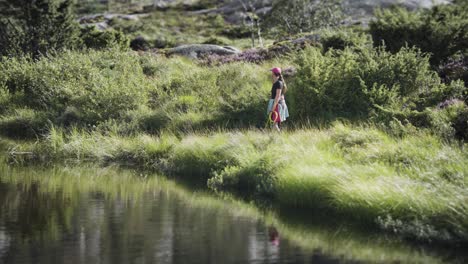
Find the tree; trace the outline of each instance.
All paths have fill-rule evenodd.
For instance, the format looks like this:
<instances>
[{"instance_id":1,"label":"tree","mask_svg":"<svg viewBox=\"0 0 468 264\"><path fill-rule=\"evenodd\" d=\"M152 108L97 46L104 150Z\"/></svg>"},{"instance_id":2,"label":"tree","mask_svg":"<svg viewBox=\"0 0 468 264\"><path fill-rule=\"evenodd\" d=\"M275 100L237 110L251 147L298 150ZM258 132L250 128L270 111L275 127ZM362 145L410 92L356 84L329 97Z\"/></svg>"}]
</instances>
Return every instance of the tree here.
<instances>
[{"instance_id":1,"label":"tree","mask_svg":"<svg viewBox=\"0 0 468 264\"><path fill-rule=\"evenodd\" d=\"M315 0L275 0L268 19L268 25L273 25L274 28L279 29L281 33L294 34L306 32L325 27L336 26L340 24L344 16L342 4L342 0L329 0L325 1Z\"/></svg>"},{"instance_id":2,"label":"tree","mask_svg":"<svg viewBox=\"0 0 468 264\"><path fill-rule=\"evenodd\" d=\"M252 47L255 47L255 35L257 35L259 44L262 48L263 46L263 42L261 34L261 18L256 14L256 10L257 10L255 5L254 0L240 0L240 4L242 5L244 12L246 16L249 27L250 33L251 33Z\"/></svg>"},{"instance_id":3,"label":"tree","mask_svg":"<svg viewBox=\"0 0 468 264\"><path fill-rule=\"evenodd\" d=\"M0 0L0 54L5 56L30 55L36 59L42 55L54 50L58 51L64 49L73 48L78 44L79 27L74 18L74 15L71 9L73 5L73 0Z\"/></svg>"}]
</instances>

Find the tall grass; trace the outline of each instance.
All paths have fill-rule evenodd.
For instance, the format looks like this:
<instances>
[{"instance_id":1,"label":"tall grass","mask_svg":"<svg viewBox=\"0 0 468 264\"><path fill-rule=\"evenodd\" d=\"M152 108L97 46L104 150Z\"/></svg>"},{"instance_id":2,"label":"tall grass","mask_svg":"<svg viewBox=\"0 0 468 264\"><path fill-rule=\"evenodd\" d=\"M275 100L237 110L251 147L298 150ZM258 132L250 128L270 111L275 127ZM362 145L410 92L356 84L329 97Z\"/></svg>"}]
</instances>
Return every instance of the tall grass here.
<instances>
[{"instance_id":1,"label":"tall grass","mask_svg":"<svg viewBox=\"0 0 468 264\"><path fill-rule=\"evenodd\" d=\"M181 58L168 59L161 56L134 53L111 49L111 50L81 52L66 52L56 56L52 56L33 62L26 58L18 59L7 59L0 63L0 103L0 133L9 136L17 133L21 138L39 136L46 133L50 123L62 127L78 126L84 128L106 130L113 126L118 126L120 134L132 134L141 132L158 133L164 130L185 132L216 127L255 126L263 122L270 83L268 77L267 64L261 66L241 62L213 68L205 67L187 59ZM31 132L21 136L19 128L30 124L35 129ZM29 120L35 115L43 117L36 120Z\"/></svg>"},{"instance_id":2,"label":"tall grass","mask_svg":"<svg viewBox=\"0 0 468 264\"><path fill-rule=\"evenodd\" d=\"M40 137L46 133L51 124L61 127L85 127L89 130L115 131L123 135L145 133L158 134L164 131L180 134L203 130L264 127L265 111L271 85L268 69L274 66L296 66L297 74L287 81L290 88L286 98L291 110L291 120L295 125L323 119L328 124L339 117L357 120L368 118L391 128L408 125L427 128L449 140L454 138L463 139L467 136L466 121L468 110L464 100L467 90L462 82L456 81L448 85L442 83L436 73L430 69L427 56L414 49L403 49L395 54L359 44L341 49L325 51L316 47L309 47L280 61L274 60L259 64L240 62L222 64L215 67L178 57L171 58L145 53L141 54L115 49L79 52L71 51L45 57L38 61L22 58L6 58L0 62L0 134L8 136L16 134L22 138Z\"/></svg>"},{"instance_id":3,"label":"tall grass","mask_svg":"<svg viewBox=\"0 0 468 264\"><path fill-rule=\"evenodd\" d=\"M14 155L9 159L14 162L27 163L35 161L90 160L102 163L118 162L180 176L207 184L209 188L217 192L235 193L251 199L268 201L280 206L304 208L370 224L401 235L422 240L466 241L468 232L467 183L466 176L468 172L468 154L459 146L441 142L437 137L423 132L401 138L394 138L370 125L355 127L338 123L331 128L319 130L302 130L280 134L259 131L225 132L210 134L194 134L180 138L170 135L163 135L159 137L144 135L125 137L114 134L103 135L76 130L71 133L65 133L59 129L53 129L45 141L33 144L23 144L15 147L15 151L35 153L32 155Z\"/></svg>"}]
</instances>

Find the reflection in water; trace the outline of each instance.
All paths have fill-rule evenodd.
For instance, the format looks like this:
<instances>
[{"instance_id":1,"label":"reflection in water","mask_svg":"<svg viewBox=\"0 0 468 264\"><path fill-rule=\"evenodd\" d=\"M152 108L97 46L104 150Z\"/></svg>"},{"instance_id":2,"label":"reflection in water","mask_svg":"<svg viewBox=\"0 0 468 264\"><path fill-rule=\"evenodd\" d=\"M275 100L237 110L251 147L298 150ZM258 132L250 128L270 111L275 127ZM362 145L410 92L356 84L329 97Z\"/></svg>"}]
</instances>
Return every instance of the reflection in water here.
<instances>
[{"instance_id":1,"label":"reflection in water","mask_svg":"<svg viewBox=\"0 0 468 264\"><path fill-rule=\"evenodd\" d=\"M363 261L368 262L411 262L432 263L443 262L440 258L397 244L386 245L355 238L343 238L325 231L309 231L314 229L290 227L272 218L265 217L250 207L244 207L227 202L192 193L156 177L145 179L135 177L131 173L114 170L72 169L35 170L31 169L12 170L0 165L0 263L334 263Z\"/></svg>"},{"instance_id":2,"label":"reflection in water","mask_svg":"<svg viewBox=\"0 0 468 264\"><path fill-rule=\"evenodd\" d=\"M279 238L279 233L277 229L273 226L269 226L271 227L268 227L269 237L271 243L275 246L279 246L280 241Z\"/></svg>"},{"instance_id":3,"label":"reflection in water","mask_svg":"<svg viewBox=\"0 0 468 264\"><path fill-rule=\"evenodd\" d=\"M38 183L34 182L28 185L3 183L1 203L0 229L5 231L0 232L0 246L2 250L2 261L6 263L244 263L248 262L265 263L272 261L288 261L295 262L294 258L283 259L279 251L272 253L265 227L256 220L242 217L233 217L224 212L216 210L203 210L190 206L183 200L164 190L160 190L143 194L140 199L122 199L118 197L110 199L99 193L80 193L72 198L67 196L59 189L54 192L42 192ZM285 250L294 250L293 256L307 254L298 249L292 247ZM250 255L251 247L257 247L255 255Z\"/></svg>"}]
</instances>

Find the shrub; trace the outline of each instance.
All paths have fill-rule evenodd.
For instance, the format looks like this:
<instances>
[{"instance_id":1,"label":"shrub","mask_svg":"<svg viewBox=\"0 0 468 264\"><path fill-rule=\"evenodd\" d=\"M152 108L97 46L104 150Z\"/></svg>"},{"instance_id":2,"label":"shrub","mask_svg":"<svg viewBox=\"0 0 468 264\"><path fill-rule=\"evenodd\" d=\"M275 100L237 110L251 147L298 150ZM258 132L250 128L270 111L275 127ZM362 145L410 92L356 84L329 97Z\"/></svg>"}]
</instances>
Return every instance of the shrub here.
<instances>
[{"instance_id":1,"label":"shrub","mask_svg":"<svg viewBox=\"0 0 468 264\"><path fill-rule=\"evenodd\" d=\"M0 117L0 134L7 137L23 139L24 138L36 138L41 136L47 132L47 126L49 125L48 114L44 112L31 110L32 109L17 109L9 115Z\"/></svg>"},{"instance_id":2,"label":"shrub","mask_svg":"<svg viewBox=\"0 0 468 264\"><path fill-rule=\"evenodd\" d=\"M369 34L360 33L353 31L340 29L342 30L324 31L320 41L322 44L322 46L325 53L331 49L338 50L343 50L347 47L350 48L354 48L367 45L372 43L371 39L369 39Z\"/></svg>"},{"instance_id":3,"label":"shrub","mask_svg":"<svg viewBox=\"0 0 468 264\"><path fill-rule=\"evenodd\" d=\"M436 6L429 10L417 12L411 12L402 8L390 9L376 12L376 19L370 22L370 29L375 45L384 45L390 51L394 53L399 51L402 47L411 46L415 46L426 52L431 53L431 64L437 66L443 61L460 51L466 51L468 48L468 29L466 26L468 19L468 5L463 3L455 5L442 5Z\"/></svg>"},{"instance_id":4,"label":"shrub","mask_svg":"<svg viewBox=\"0 0 468 264\"><path fill-rule=\"evenodd\" d=\"M209 44L216 45L225 46L229 44L226 40L218 37L211 37L209 38L202 43L205 44Z\"/></svg>"},{"instance_id":5,"label":"shrub","mask_svg":"<svg viewBox=\"0 0 468 264\"><path fill-rule=\"evenodd\" d=\"M60 116L66 120L66 116L80 118L79 123L84 124L96 124L110 118L115 118L119 117L128 110L134 109L141 104L145 104L149 87L154 87L143 73L138 56L134 54L115 52L115 49L103 52L91 51L85 54L74 52L66 52L56 57L43 58L35 63L26 59L10 59L0 64L2 72L0 83L5 83L11 95L21 97L18 104L36 110L46 111L56 118Z\"/></svg>"},{"instance_id":6,"label":"shrub","mask_svg":"<svg viewBox=\"0 0 468 264\"><path fill-rule=\"evenodd\" d=\"M266 198L271 199L275 197L276 173L276 169L278 166L273 158L265 154L249 161L247 164L229 166L225 167L221 172L215 172L213 177L208 180L208 187L213 190L218 192L221 191L229 191L249 196L250 195L256 196L258 198Z\"/></svg>"},{"instance_id":7,"label":"shrub","mask_svg":"<svg viewBox=\"0 0 468 264\"><path fill-rule=\"evenodd\" d=\"M4 113L9 107L11 97L10 93L5 85L0 83L0 114Z\"/></svg>"},{"instance_id":8,"label":"shrub","mask_svg":"<svg viewBox=\"0 0 468 264\"><path fill-rule=\"evenodd\" d=\"M150 45L148 41L143 37L141 36L139 36L130 41L130 47L132 50L141 51L147 51L149 48L150 50Z\"/></svg>"},{"instance_id":9,"label":"shrub","mask_svg":"<svg viewBox=\"0 0 468 264\"><path fill-rule=\"evenodd\" d=\"M357 53L348 48L342 51L335 51L322 54L318 48L308 48L296 56L296 62L298 66L298 71L292 83L290 92L287 96L291 103L291 115L303 120L320 118L331 119L338 117L367 117L376 113L379 117L383 114L382 107L393 109L398 111L413 106L418 95L427 94L441 86L440 81L436 73L430 70L428 58L415 49L403 49L398 53L392 54L381 49L363 49ZM391 120L391 116L387 121Z\"/></svg>"},{"instance_id":10,"label":"shrub","mask_svg":"<svg viewBox=\"0 0 468 264\"><path fill-rule=\"evenodd\" d=\"M255 125L263 120L266 104L268 86L265 84L267 80L267 74L258 76L250 73L258 71L255 66L244 63L237 63L233 64L220 66L216 82L216 86L222 100L219 101L219 113L216 115L221 117L221 120L233 122L235 124L243 126Z\"/></svg>"},{"instance_id":11,"label":"shrub","mask_svg":"<svg viewBox=\"0 0 468 264\"><path fill-rule=\"evenodd\" d=\"M438 72L442 79L445 83L449 83L456 80L463 80L465 87L468 87L468 55L460 55L462 56L457 56L449 58L447 62L439 66Z\"/></svg>"},{"instance_id":12,"label":"shrub","mask_svg":"<svg viewBox=\"0 0 468 264\"><path fill-rule=\"evenodd\" d=\"M455 138L463 140L467 140L468 130L468 108L463 101L455 100L451 100L442 103L439 108L429 112L432 131L442 137L449 140Z\"/></svg>"},{"instance_id":13,"label":"shrub","mask_svg":"<svg viewBox=\"0 0 468 264\"><path fill-rule=\"evenodd\" d=\"M125 50L129 48L129 40L127 36L121 31L117 31L113 29L104 31L100 31L94 27L88 27L81 28L81 37L83 44L86 48L95 49L102 49L115 48Z\"/></svg>"},{"instance_id":14,"label":"shrub","mask_svg":"<svg viewBox=\"0 0 468 264\"><path fill-rule=\"evenodd\" d=\"M68 0L38 0L34 1L22 0L2 0L0 4L0 55L8 56L25 55L36 59L51 52L67 49L71 49L76 47L79 33L79 26L74 17L73 6L75 2Z\"/></svg>"},{"instance_id":15,"label":"shrub","mask_svg":"<svg viewBox=\"0 0 468 264\"><path fill-rule=\"evenodd\" d=\"M170 36L157 36L155 40L153 42L154 47L159 49L170 48L175 47L177 44L177 42L175 38Z\"/></svg>"}]
</instances>

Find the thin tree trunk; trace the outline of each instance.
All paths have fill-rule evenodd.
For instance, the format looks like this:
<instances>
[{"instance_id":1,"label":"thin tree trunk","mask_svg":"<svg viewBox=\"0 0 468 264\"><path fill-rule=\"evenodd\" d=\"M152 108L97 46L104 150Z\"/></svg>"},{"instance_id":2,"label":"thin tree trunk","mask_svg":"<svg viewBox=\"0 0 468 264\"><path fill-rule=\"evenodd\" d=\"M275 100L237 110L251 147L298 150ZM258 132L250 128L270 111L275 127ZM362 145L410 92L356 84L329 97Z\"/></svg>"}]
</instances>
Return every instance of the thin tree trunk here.
<instances>
[{"instance_id":1,"label":"thin tree trunk","mask_svg":"<svg viewBox=\"0 0 468 264\"><path fill-rule=\"evenodd\" d=\"M253 19L250 24L251 26L250 25L251 29L251 34L252 44L252 48L255 48L255 32Z\"/></svg>"},{"instance_id":2,"label":"thin tree trunk","mask_svg":"<svg viewBox=\"0 0 468 264\"><path fill-rule=\"evenodd\" d=\"M259 19L256 19L256 21L257 33L260 47L264 48L263 47L263 42L261 34L261 30L260 26Z\"/></svg>"}]
</instances>

